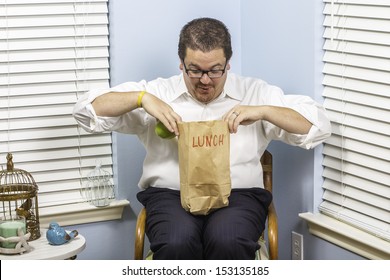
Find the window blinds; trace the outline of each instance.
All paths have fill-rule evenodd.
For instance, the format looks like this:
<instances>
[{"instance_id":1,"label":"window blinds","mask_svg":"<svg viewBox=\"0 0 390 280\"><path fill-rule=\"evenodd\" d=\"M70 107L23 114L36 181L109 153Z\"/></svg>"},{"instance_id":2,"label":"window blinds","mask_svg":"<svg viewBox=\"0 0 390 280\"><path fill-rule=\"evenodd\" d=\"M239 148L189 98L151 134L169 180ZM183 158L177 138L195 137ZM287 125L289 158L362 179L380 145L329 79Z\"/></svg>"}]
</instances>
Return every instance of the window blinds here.
<instances>
[{"instance_id":1,"label":"window blinds","mask_svg":"<svg viewBox=\"0 0 390 280\"><path fill-rule=\"evenodd\" d=\"M331 119L333 132L324 147L324 190L323 201L318 208L321 212L386 240L390 241L390 0L351 0L337 1L325 0L324 67L324 105Z\"/></svg>"},{"instance_id":2,"label":"window blinds","mask_svg":"<svg viewBox=\"0 0 390 280\"><path fill-rule=\"evenodd\" d=\"M80 192L86 177L97 164L102 164L103 169L112 175L111 134L88 134L79 128L72 116L73 107L78 98L86 91L92 88L105 87L109 86L108 19L107 0L74 1L64 0L59 1L49 0L0 0L0 163L3 169L8 151L13 154L15 168L23 169L31 173L39 187L39 207L83 202Z\"/></svg>"}]
</instances>

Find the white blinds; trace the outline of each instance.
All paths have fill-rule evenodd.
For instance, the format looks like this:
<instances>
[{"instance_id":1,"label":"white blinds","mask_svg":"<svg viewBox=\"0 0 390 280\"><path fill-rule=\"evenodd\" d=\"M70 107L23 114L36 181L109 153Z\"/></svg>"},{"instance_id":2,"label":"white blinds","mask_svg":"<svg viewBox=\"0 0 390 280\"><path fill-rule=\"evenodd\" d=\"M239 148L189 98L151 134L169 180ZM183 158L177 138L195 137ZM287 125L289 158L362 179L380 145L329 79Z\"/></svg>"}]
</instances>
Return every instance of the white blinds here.
<instances>
[{"instance_id":1,"label":"white blinds","mask_svg":"<svg viewBox=\"0 0 390 280\"><path fill-rule=\"evenodd\" d=\"M3 169L7 153L12 152L16 168L23 169L31 173L39 187L39 207L73 203L82 201L79 190L82 186L81 181L100 162L104 169L112 174L111 134L90 135L79 129L72 115L72 109L77 99L89 88L108 87L109 79L108 44L108 15L107 0L74 1L36 0L0 0L0 163Z\"/></svg>"},{"instance_id":2,"label":"white blinds","mask_svg":"<svg viewBox=\"0 0 390 280\"><path fill-rule=\"evenodd\" d=\"M324 103L332 122L333 134L324 146L324 193L320 211L342 221L353 225L376 236L390 241L390 0L343 0L337 1L325 0L324 21L325 30L324 81Z\"/></svg>"}]
</instances>

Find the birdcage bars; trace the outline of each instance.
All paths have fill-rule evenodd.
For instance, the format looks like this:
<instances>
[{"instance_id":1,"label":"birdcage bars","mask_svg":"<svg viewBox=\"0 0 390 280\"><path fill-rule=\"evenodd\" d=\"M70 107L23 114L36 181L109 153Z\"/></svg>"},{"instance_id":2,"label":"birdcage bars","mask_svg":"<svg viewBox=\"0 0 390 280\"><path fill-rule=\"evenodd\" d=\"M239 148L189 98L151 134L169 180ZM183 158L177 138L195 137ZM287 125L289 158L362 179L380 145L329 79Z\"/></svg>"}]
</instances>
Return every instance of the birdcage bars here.
<instances>
[{"instance_id":1,"label":"birdcage bars","mask_svg":"<svg viewBox=\"0 0 390 280\"><path fill-rule=\"evenodd\" d=\"M26 222L26 231L30 233L29 241L36 240L41 236L40 232L38 204L38 187L31 174L24 170L15 168L12 159L12 154L8 153L7 156L7 170L0 170L0 202L1 220L13 220L15 216L21 216L25 218Z\"/></svg>"},{"instance_id":2,"label":"birdcage bars","mask_svg":"<svg viewBox=\"0 0 390 280\"><path fill-rule=\"evenodd\" d=\"M111 200L115 198L114 187L111 181L111 175L107 171L103 170L102 165L99 161L93 171L88 174L87 179L86 186L80 190L82 197L93 205L97 207L104 207L109 205Z\"/></svg>"}]
</instances>

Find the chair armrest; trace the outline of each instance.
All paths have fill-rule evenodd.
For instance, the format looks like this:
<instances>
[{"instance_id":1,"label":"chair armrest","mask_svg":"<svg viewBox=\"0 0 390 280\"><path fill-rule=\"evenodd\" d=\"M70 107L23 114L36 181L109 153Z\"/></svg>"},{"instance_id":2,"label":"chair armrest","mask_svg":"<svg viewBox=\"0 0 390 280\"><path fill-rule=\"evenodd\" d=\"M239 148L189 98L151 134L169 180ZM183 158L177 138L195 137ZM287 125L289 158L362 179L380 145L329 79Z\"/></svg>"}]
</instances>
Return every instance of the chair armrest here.
<instances>
[{"instance_id":1,"label":"chair armrest","mask_svg":"<svg viewBox=\"0 0 390 280\"><path fill-rule=\"evenodd\" d=\"M277 215L275 207L272 201L271 203L268 210L269 210L268 215L268 231L269 251L270 259L273 260L277 260L278 258L278 226Z\"/></svg>"},{"instance_id":2,"label":"chair armrest","mask_svg":"<svg viewBox=\"0 0 390 280\"><path fill-rule=\"evenodd\" d=\"M142 208L139 214L138 214L136 226L135 244L134 259L137 260L143 260L144 244L145 234L146 214L146 209Z\"/></svg>"}]
</instances>

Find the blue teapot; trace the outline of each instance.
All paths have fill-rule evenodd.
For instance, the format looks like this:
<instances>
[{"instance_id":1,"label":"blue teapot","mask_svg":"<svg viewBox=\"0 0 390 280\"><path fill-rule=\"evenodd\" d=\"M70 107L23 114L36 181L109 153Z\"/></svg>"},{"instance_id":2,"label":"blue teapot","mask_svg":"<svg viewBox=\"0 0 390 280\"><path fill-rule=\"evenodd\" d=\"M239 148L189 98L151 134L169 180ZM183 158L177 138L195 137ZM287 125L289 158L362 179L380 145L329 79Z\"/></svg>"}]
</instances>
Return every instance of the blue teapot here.
<instances>
[{"instance_id":1,"label":"blue teapot","mask_svg":"<svg viewBox=\"0 0 390 280\"><path fill-rule=\"evenodd\" d=\"M78 234L78 230L74 230L70 232L68 232L57 223L55 222L51 222L53 223L50 223L49 227L46 233L46 237L50 245L61 245L66 243L70 241L75 238Z\"/></svg>"}]
</instances>

